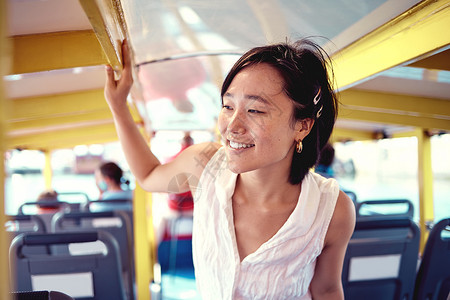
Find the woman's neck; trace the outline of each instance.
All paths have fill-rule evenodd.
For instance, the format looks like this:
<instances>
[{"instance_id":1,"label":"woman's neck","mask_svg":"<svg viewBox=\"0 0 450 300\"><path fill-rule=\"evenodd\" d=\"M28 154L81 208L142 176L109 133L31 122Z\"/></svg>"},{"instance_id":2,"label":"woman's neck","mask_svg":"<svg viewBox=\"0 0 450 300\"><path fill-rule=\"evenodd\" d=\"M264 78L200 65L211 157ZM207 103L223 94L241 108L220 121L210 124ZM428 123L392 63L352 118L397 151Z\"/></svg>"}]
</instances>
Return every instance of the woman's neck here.
<instances>
[{"instance_id":1,"label":"woman's neck","mask_svg":"<svg viewBox=\"0 0 450 300\"><path fill-rule=\"evenodd\" d=\"M253 171L240 174L238 176L235 189L235 193L239 194L243 198L253 202L262 204L267 203L282 203L296 201L300 193L301 188L301 184L293 185L288 181L288 175L284 176L279 176L265 172L265 173L258 171Z\"/></svg>"},{"instance_id":2,"label":"woman's neck","mask_svg":"<svg viewBox=\"0 0 450 300\"><path fill-rule=\"evenodd\" d=\"M116 185L113 185L109 187L108 191L113 192L117 192L122 191L121 187Z\"/></svg>"}]
</instances>

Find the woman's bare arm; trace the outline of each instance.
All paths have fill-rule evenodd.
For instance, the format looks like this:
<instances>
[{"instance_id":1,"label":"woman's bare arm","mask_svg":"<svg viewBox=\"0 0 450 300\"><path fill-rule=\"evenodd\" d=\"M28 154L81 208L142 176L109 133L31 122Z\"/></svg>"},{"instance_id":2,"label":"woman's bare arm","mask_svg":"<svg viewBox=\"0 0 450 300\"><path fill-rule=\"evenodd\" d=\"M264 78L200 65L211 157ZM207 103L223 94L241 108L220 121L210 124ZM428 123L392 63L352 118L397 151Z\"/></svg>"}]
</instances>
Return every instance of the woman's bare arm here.
<instances>
[{"instance_id":1,"label":"woman's bare arm","mask_svg":"<svg viewBox=\"0 0 450 300\"><path fill-rule=\"evenodd\" d=\"M340 300L344 299L341 277L344 257L346 252L347 246L353 232L355 224L355 210L353 202L344 192L340 191L333 216L325 239L325 244L322 252L317 259L314 276L310 285L310 289L314 300L321 299Z\"/></svg>"},{"instance_id":2,"label":"woman's bare arm","mask_svg":"<svg viewBox=\"0 0 450 300\"><path fill-rule=\"evenodd\" d=\"M179 192L188 191L191 185L195 185L197 180L201 174L205 165L210 158L221 145L213 143L194 145L188 148L171 162L162 166L153 154L137 127L128 108L126 100L133 83L130 50L126 41L123 42L122 49L124 66L121 74L119 80L115 80L113 71L111 67L107 66L106 70L107 74L107 79L105 87L105 97L113 115L115 125L118 136L127 161L133 174L138 182L145 190L153 192L173 192L175 188Z\"/></svg>"}]
</instances>

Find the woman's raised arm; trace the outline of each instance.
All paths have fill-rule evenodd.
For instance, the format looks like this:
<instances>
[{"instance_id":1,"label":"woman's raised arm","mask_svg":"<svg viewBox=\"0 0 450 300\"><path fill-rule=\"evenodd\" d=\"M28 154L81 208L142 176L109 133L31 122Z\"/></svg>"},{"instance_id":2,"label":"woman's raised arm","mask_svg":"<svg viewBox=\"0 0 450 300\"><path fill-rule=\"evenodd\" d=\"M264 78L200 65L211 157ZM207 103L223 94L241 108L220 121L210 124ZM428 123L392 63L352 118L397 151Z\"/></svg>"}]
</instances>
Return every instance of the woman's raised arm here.
<instances>
[{"instance_id":1,"label":"woman's raised arm","mask_svg":"<svg viewBox=\"0 0 450 300\"><path fill-rule=\"evenodd\" d=\"M119 139L127 161L132 172L138 182L145 190L153 192L171 192L175 189L180 192L187 191L195 185L209 159L221 145L212 143L210 144L200 144L189 147L174 160L168 164L162 165L153 154L135 124L127 105L127 97L133 84L131 58L129 45L125 39L122 45L122 50L124 66L119 79L115 81L114 72L110 66L106 67L107 78L105 88L105 97L113 115L115 125ZM208 148L210 151L203 151Z\"/></svg>"}]
</instances>

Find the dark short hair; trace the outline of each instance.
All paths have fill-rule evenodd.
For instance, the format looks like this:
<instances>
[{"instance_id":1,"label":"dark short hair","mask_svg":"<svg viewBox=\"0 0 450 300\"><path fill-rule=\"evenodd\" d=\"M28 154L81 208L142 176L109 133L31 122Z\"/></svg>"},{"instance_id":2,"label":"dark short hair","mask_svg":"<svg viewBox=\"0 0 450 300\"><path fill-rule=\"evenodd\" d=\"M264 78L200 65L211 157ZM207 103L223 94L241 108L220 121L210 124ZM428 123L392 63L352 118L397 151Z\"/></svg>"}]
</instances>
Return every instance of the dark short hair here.
<instances>
[{"instance_id":1,"label":"dark short hair","mask_svg":"<svg viewBox=\"0 0 450 300\"><path fill-rule=\"evenodd\" d=\"M337 97L333 90L332 85L333 72L329 57L322 48L310 39L305 38L293 43L283 43L253 48L244 54L234 65L226 77L222 86L221 97L225 94L235 76L246 67L262 63L266 63L277 69L284 81L284 91L294 104L294 109L291 119L293 126L296 121L311 118L315 120L314 126L309 134L303 141L303 150L299 155L295 150L294 152L289 179L290 184L299 184L317 161L321 150L327 142L332 132L337 115ZM317 94L318 102L313 101Z\"/></svg>"},{"instance_id":2,"label":"dark short hair","mask_svg":"<svg viewBox=\"0 0 450 300\"><path fill-rule=\"evenodd\" d=\"M123 172L122 170L116 163L112 162L106 162L101 165L99 169L102 175L111 179L117 184L120 185L122 180Z\"/></svg>"},{"instance_id":3,"label":"dark short hair","mask_svg":"<svg viewBox=\"0 0 450 300\"><path fill-rule=\"evenodd\" d=\"M329 143L327 143L323 148L320 153L318 164L321 165L328 167L331 166L334 160L335 154L335 150L333 146Z\"/></svg>"}]
</instances>

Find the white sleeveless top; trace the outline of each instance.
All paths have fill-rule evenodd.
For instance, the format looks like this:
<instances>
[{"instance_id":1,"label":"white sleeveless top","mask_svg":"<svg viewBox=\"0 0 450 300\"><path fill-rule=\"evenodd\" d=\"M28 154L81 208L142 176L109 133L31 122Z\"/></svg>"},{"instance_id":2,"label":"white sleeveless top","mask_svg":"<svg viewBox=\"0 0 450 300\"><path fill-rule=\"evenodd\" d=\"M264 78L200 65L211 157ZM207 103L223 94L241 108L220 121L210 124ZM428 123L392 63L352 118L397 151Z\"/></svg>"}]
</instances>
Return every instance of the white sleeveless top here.
<instances>
[{"instance_id":1,"label":"white sleeveless top","mask_svg":"<svg viewBox=\"0 0 450 300\"><path fill-rule=\"evenodd\" d=\"M201 176L198 188L194 196L193 255L197 285L203 300L248 299L311 299L309 288L314 272L317 257L322 251L326 233L333 214L339 190L336 180L327 179L310 171L303 180L300 196L296 207L286 222L274 236L241 262L236 241L231 197L234 193L237 175L228 169L224 150L222 146L207 164Z\"/></svg>"}]
</instances>

